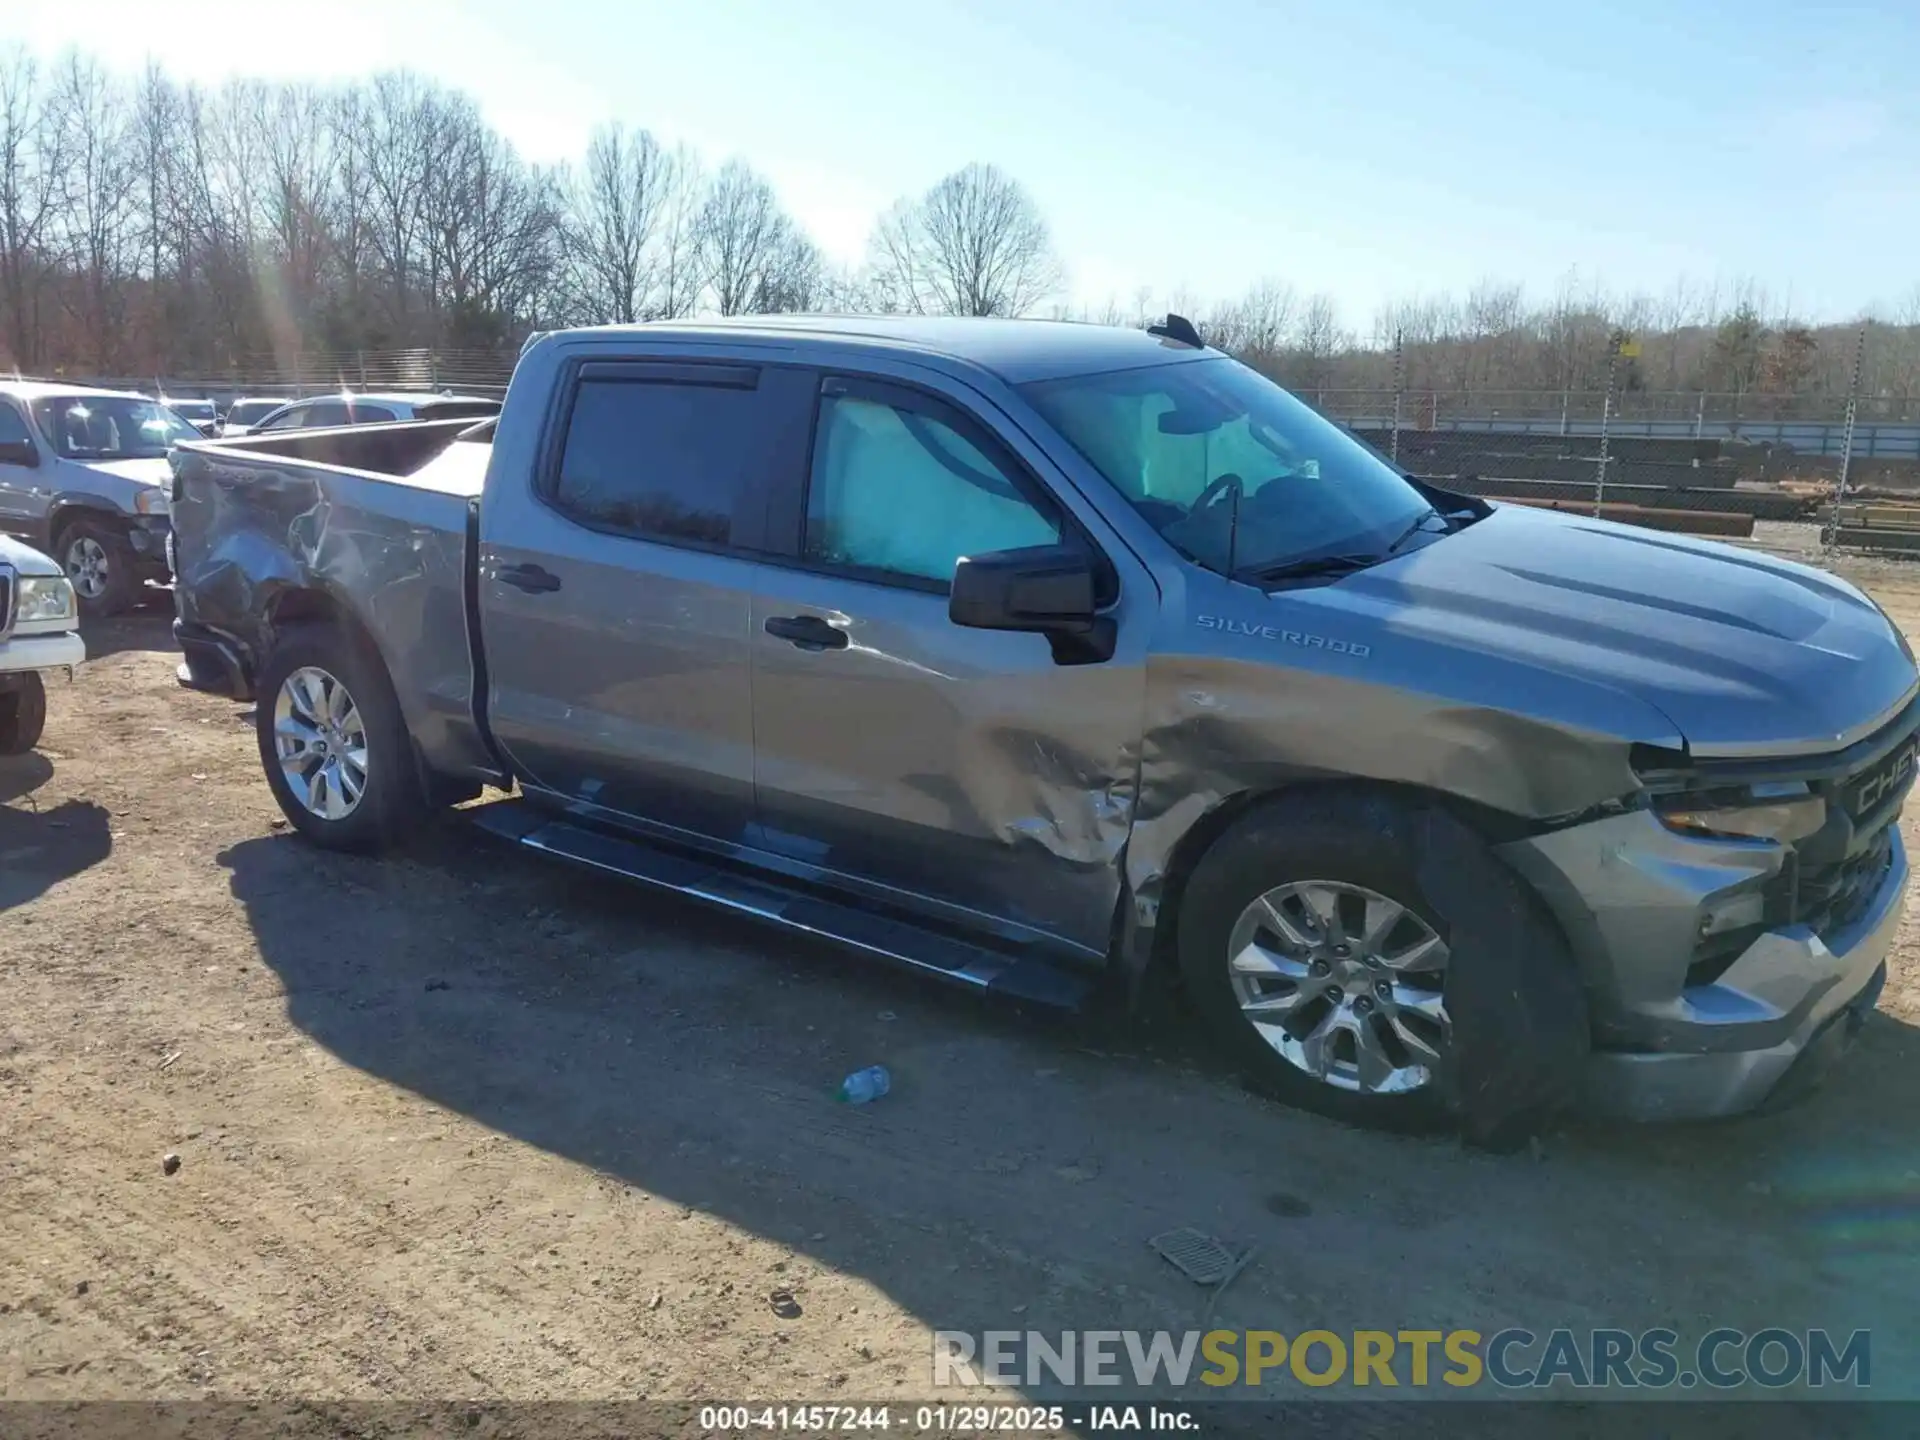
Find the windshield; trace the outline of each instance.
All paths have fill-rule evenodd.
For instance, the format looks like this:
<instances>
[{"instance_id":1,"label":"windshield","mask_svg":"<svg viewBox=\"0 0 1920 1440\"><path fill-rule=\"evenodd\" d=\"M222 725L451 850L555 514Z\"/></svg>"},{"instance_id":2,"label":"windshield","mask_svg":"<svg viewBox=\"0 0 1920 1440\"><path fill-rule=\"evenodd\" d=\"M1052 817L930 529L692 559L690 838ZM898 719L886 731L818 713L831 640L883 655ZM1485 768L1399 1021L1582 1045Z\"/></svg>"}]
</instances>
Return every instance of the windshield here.
<instances>
[{"instance_id":1,"label":"windshield","mask_svg":"<svg viewBox=\"0 0 1920 1440\"><path fill-rule=\"evenodd\" d=\"M241 401L234 404L227 413L227 423L231 425L254 425L287 402L280 400L260 400L258 401Z\"/></svg>"},{"instance_id":2,"label":"windshield","mask_svg":"<svg viewBox=\"0 0 1920 1440\"><path fill-rule=\"evenodd\" d=\"M195 430L155 401L126 397L89 395L66 395L38 399L33 406L35 419L44 436L60 455L73 458L112 459L163 457L173 443L201 439Z\"/></svg>"},{"instance_id":3,"label":"windshield","mask_svg":"<svg viewBox=\"0 0 1920 1440\"><path fill-rule=\"evenodd\" d=\"M1430 508L1424 496L1370 450L1279 387L1238 362L1223 357L1029 384L1021 392L1169 541L1195 561L1217 571L1247 574L1319 554L1380 553ZM1230 543L1236 507L1239 533Z\"/></svg>"}]
</instances>

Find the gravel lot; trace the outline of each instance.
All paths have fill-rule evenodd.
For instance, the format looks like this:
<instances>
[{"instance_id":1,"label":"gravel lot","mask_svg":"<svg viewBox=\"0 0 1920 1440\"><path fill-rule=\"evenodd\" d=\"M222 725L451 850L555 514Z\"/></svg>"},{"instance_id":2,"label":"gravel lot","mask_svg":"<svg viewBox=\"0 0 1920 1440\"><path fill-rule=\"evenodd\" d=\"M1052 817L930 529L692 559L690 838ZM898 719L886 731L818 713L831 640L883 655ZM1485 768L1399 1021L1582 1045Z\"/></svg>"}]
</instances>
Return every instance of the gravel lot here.
<instances>
[{"instance_id":1,"label":"gravel lot","mask_svg":"<svg viewBox=\"0 0 1920 1440\"><path fill-rule=\"evenodd\" d=\"M1126 1042L1098 1024L1028 1016L690 907L517 857L452 822L385 862L324 856L287 834L260 778L247 711L175 686L166 599L95 631L78 683L55 687L46 750L0 769L0 1395L15 1398L903 1399L928 1395L933 1328L1199 1327L1206 1299L1144 1243L1162 1229L1190 1223L1260 1253L1217 1305L1213 1325L1282 1329L1620 1326L1873 1328L1874 1392L1919 1397L1920 999L1913 921L1903 927L1892 983L1851 1062L1813 1099L1786 1114L1706 1127L1564 1130L1531 1156L1492 1158L1444 1142L1356 1133L1246 1095L1180 1030ZM1859 573L1903 626L1920 631L1920 567L1882 564ZM831 1103L840 1076L873 1061L894 1068L895 1093L864 1111ZM800 1315L776 1316L773 1290L790 1290Z\"/></svg>"}]
</instances>

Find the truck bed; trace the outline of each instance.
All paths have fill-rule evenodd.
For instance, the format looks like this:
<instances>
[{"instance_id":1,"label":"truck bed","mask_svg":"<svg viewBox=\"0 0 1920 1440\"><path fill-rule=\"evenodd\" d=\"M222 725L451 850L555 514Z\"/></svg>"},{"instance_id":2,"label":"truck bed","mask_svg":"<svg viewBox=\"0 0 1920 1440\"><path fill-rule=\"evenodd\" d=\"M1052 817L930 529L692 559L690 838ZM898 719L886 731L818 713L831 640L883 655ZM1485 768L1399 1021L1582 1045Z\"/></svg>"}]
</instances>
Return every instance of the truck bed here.
<instances>
[{"instance_id":1,"label":"truck bed","mask_svg":"<svg viewBox=\"0 0 1920 1440\"><path fill-rule=\"evenodd\" d=\"M366 633L384 659L410 727L431 767L461 774L488 763L473 715L474 674L467 620L473 522L490 452L490 425L462 419L303 432L184 444L174 451L173 511L177 628L187 658L183 680L245 698L275 632L291 622L346 617Z\"/></svg>"}]
</instances>

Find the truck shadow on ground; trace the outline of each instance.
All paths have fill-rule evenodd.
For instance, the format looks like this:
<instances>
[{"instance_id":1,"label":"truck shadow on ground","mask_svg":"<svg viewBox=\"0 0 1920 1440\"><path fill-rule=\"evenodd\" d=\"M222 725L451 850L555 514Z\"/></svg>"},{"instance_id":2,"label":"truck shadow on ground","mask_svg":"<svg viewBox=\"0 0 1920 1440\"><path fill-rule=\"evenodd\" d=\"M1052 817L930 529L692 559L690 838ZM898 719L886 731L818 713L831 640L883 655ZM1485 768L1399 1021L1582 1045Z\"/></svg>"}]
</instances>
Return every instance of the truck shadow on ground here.
<instances>
[{"instance_id":1,"label":"truck shadow on ground","mask_svg":"<svg viewBox=\"0 0 1920 1440\"><path fill-rule=\"evenodd\" d=\"M40 753L0 758L0 913L27 903L55 885L104 861L111 852L110 815L105 808L84 800L67 800L46 807L36 803L35 795L55 773L52 763Z\"/></svg>"},{"instance_id":2,"label":"truck shadow on ground","mask_svg":"<svg viewBox=\"0 0 1920 1440\"><path fill-rule=\"evenodd\" d=\"M286 835L242 842L220 855L298 1029L351 1065L522 1141L784 1245L828 1268L866 1279L933 1329L1206 1328L1208 1297L1149 1251L1148 1237L1187 1224L1260 1253L1207 1323L1272 1329L1551 1326L1874 1325L1876 1393L1918 1393L1911 1299L1920 1226L1920 1143L1910 1113L1920 1086L1920 1031L1882 1016L1869 1027L1859 1055L1817 1095L1785 1114L1723 1125L1627 1130L1575 1125L1549 1138L1540 1156L1488 1157L1448 1141L1361 1133L1256 1099L1235 1086L1191 1039L1119 1045L1086 1023L1035 1018L679 902L521 859L452 824L385 861L325 855ZM853 1111L830 1100L841 1075L877 1061L893 1068L895 1092Z\"/></svg>"},{"instance_id":3,"label":"truck shadow on ground","mask_svg":"<svg viewBox=\"0 0 1920 1440\"><path fill-rule=\"evenodd\" d=\"M171 590L148 587L133 608L114 617L83 622L81 631L89 660L100 660L128 651L151 651L172 652L176 650L171 627L176 614Z\"/></svg>"}]
</instances>

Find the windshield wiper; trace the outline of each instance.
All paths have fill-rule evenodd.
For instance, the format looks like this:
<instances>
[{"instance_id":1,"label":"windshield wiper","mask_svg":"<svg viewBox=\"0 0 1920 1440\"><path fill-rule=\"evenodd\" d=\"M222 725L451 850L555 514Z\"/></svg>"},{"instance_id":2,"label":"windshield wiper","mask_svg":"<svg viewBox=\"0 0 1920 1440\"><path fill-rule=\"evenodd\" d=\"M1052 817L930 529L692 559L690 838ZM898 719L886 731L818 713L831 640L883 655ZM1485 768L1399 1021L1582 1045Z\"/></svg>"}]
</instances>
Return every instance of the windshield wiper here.
<instances>
[{"instance_id":1,"label":"windshield wiper","mask_svg":"<svg viewBox=\"0 0 1920 1440\"><path fill-rule=\"evenodd\" d=\"M1444 522L1446 518L1437 508L1430 505L1426 510L1401 532L1397 538L1386 547L1386 554L1390 555L1395 553L1416 534L1421 532L1431 519L1439 518Z\"/></svg>"},{"instance_id":2,"label":"windshield wiper","mask_svg":"<svg viewBox=\"0 0 1920 1440\"><path fill-rule=\"evenodd\" d=\"M1388 557L1382 552L1321 554L1264 566L1250 567L1235 574L1232 578L1267 581L1316 576L1346 574L1375 565Z\"/></svg>"}]
</instances>

